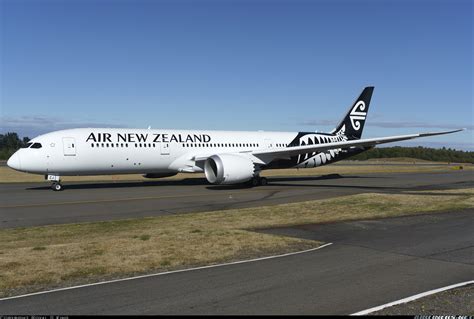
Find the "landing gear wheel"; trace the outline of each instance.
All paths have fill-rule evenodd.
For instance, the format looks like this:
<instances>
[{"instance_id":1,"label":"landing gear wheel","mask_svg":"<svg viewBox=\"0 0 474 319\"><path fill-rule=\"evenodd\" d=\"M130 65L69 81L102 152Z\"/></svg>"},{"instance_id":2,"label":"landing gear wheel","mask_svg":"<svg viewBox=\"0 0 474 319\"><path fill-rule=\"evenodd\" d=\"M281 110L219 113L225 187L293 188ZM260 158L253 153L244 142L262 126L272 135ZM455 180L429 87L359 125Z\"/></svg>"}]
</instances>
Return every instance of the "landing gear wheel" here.
<instances>
[{"instance_id":1,"label":"landing gear wheel","mask_svg":"<svg viewBox=\"0 0 474 319\"><path fill-rule=\"evenodd\" d=\"M252 178L251 182L251 186L254 187L258 186L259 184L259 178L257 177L253 177L255 178Z\"/></svg>"},{"instance_id":2,"label":"landing gear wheel","mask_svg":"<svg viewBox=\"0 0 474 319\"><path fill-rule=\"evenodd\" d=\"M265 186L269 183L268 182L267 178L263 177L261 178L260 179L260 184L261 186Z\"/></svg>"},{"instance_id":3,"label":"landing gear wheel","mask_svg":"<svg viewBox=\"0 0 474 319\"><path fill-rule=\"evenodd\" d=\"M51 186L54 191L62 191L63 189L62 185L58 182L56 182L51 185L53 186Z\"/></svg>"}]
</instances>

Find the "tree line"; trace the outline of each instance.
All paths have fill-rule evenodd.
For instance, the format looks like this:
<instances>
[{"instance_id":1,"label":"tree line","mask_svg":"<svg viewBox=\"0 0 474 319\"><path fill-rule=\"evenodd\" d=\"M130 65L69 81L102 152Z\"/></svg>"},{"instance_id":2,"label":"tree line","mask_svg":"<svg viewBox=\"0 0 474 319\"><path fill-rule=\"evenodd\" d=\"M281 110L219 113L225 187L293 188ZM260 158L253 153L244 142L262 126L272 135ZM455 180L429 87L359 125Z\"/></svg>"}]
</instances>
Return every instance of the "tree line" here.
<instances>
[{"instance_id":1,"label":"tree line","mask_svg":"<svg viewBox=\"0 0 474 319\"><path fill-rule=\"evenodd\" d=\"M416 147L404 147L396 146L394 147L388 147L374 148L350 158L352 160L364 160L376 158L390 158L405 157L430 161L466 163L474 163L474 151L462 151L444 147L440 149L430 148L420 146Z\"/></svg>"},{"instance_id":2,"label":"tree line","mask_svg":"<svg viewBox=\"0 0 474 319\"><path fill-rule=\"evenodd\" d=\"M9 158L15 151L22 147L23 147L29 142L30 138L28 137L24 137L20 139L17 133L11 132L9 132L5 134L0 134L0 158L1 160L5 160Z\"/></svg>"},{"instance_id":3,"label":"tree line","mask_svg":"<svg viewBox=\"0 0 474 319\"><path fill-rule=\"evenodd\" d=\"M365 160L375 158L387 158L406 157L431 161L453 162L466 163L474 163L474 152L470 151L464 151L447 148L438 149L422 147L397 147L391 147L375 148L357 155L350 158L352 160ZM24 146L29 142L30 138L26 137L20 138L17 133L11 132L4 134L0 134L0 160L7 160L15 151Z\"/></svg>"}]
</instances>

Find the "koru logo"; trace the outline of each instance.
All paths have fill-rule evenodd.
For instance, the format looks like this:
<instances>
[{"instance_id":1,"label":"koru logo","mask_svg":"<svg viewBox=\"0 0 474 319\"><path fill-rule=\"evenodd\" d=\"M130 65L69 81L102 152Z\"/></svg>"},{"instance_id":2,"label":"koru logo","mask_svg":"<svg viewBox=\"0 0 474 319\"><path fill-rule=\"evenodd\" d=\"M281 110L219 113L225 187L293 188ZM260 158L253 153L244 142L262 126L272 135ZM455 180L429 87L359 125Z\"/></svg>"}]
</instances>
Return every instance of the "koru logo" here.
<instances>
[{"instance_id":1,"label":"koru logo","mask_svg":"<svg viewBox=\"0 0 474 319\"><path fill-rule=\"evenodd\" d=\"M365 110L365 102L363 101L358 101L355 105L351 111L350 116L350 120L353 128L357 131L361 128L361 121L365 120L367 113Z\"/></svg>"}]
</instances>

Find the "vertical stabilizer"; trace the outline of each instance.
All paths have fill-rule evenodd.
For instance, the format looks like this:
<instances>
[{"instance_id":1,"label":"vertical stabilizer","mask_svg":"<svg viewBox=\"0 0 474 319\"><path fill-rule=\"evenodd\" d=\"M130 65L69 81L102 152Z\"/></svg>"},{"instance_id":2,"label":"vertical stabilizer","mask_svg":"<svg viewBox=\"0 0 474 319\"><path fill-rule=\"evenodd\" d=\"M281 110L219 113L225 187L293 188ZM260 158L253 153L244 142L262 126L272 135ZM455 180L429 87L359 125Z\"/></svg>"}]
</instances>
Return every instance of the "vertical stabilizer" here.
<instances>
[{"instance_id":1,"label":"vertical stabilizer","mask_svg":"<svg viewBox=\"0 0 474 319\"><path fill-rule=\"evenodd\" d=\"M370 86L365 88L360 95L353 104L343 119L340 123L331 133L336 134L344 134L350 140L359 139L361 138L369 107L370 102L374 88L375 87Z\"/></svg>"}]
</instances>

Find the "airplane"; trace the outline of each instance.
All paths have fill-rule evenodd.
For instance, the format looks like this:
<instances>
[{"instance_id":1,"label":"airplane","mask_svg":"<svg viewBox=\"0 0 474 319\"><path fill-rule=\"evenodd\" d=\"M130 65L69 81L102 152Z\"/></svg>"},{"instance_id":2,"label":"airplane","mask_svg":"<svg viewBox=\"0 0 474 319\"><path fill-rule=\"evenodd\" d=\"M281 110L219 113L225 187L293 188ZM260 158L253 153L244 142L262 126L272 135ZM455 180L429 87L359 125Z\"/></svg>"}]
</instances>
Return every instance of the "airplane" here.
<instances>
[{"instance_id":1,"label":"airplane","mask_svg":"<svg viewBox=\"0 0 474 319\"><path fill-rule=\"evenodd\" d=\"M362 139L362 134L374 88L374 86L365 87L336 128L329 133L309 132L222 131L133 129L119 128L81 128L61 130L41 135L33 139L9 158L7 165L18 171L44 175L46 180L51 181L53 190L58 191L63 189L60 178L66 176L117 174L142 174L146 178L156 178L173 176L180 172L187 173L204 172L206 178L209 183L226 185L247 183L252 186L267 185L267 179L259 176L262 170L288 168L310 168L330 164L363 152L380 144L463 131L463 129L448 131Z\"/></svg>"}]
</instances>

